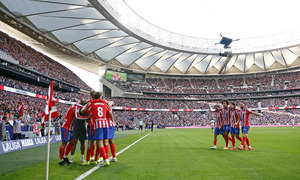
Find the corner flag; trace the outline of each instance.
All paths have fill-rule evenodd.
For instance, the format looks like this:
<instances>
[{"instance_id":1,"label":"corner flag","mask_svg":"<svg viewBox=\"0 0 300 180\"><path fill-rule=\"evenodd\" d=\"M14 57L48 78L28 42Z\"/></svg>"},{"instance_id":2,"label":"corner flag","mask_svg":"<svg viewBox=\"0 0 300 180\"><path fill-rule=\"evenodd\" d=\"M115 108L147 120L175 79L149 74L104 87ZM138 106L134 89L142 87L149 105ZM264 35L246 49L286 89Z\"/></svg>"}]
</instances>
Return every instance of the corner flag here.
<instances>
[{"instance_id":1,"label":"corner flag","mask_svg":"<svg viewBox=\"0 0 300 180\"><path fill-rule=\"evenodd\" d=\"M53 81L51 81L49 87L47 98L47 103L44 111L43 114L42 122L50 120L49 119L49 115L51 112L51 118L59 117L58 116L58 114L57 109L55 105L55 102L53 98Z\"/></svg>"},{"instance_id":2,"label":"corner flag","mask_svg":"<svg viewBox=\"0 0 300 180\"><path fill-rule=\"evenodd\" d=\"M51 81L49 87L47 99L47 104L44 111L43 116L42 122L46 121L50 122L48 124L48 135L47 150L47 154L46 171L46 180L48 180L49 174L49 165L50 147L50 132L51 118L54 118L58 116L58 113L55 105L55 101L53 101L53 81Z\"/></svg>"}]
</instances>

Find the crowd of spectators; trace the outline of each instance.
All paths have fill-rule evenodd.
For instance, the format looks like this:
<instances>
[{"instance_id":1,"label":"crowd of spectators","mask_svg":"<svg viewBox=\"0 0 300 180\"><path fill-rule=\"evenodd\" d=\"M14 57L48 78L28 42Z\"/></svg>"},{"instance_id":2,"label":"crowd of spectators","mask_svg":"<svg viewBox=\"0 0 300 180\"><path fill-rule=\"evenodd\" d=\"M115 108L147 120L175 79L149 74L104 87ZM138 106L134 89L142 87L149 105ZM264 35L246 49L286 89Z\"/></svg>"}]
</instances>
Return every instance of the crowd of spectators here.
<instances>
[{"instance_id":1,"label":"crowd of spectators","mask_svg":"<svg viewBox=\"0 0 300 180\"><path fill-rule=\"evenodd\" d=\"M4 33L0 31L0 50L7 53L9 55L19 62L19 64L29 68L33 70L49 76L72 84L84 89L90 90L90 88L77 76L71 71L67 68L45 55L28 46L20 41L15 39Z\"/></svg>"},{"instance_id":2,"label":"crowd of spectators","mask_svg":"<svg viewBox=\"0 0 300 180\"><path fill-rule=\"evenodd\" d=\"M137 126L135 119L142 119L146 123L150 124L152 120L161 127L170 126L204 126L209 125L211 119L214 119L214 113L209 111L203 112L193 112L155 111L128 111L114 110L113 113L115 120L118 125L125 125L131 127ZM0 112L4 112L5 115L12 120L20 114L20 108L22 105L23 117L23 124L30 124L41 121L42 115L45 105L45 100L26 96L4 91L0 91ZM145 100L121 98L106 98L107 100L111 100L115 102L116 106L127 107L163 109L209 109L219 102L191 101L169 101L149 100ZM297 109L293 109L289 110L281 110L276 111L264 110L263 113L265 117L261 117L251 116L250 120L252 125L271 124L289 124L291 119L295 119L295 123L300 123L300 111ZM272 106L278 106L276 105L284 106L286 99L273 99L271 98L261 101L263 108L265 105ZM59 114L62 116L62 120L66 113L70 105L60 103L56 103ZM247 100L249 101L244 101L249 108L254 108L258 107L258 101L254 100ZM287 105L298 105L300 102L300 98L291 98L287 100ZM236 101L238 106L242 101Z\"/></svg>"},{"instance_id":3,"label":"crowd of spectators","mask_svg":"<svg viewBox=\"0 0 300 180\"><path fill-rule=\"evenodd\" d=\"M210 79L204 78L203 79L197 78L184 79L168 78L158 78L148 77L144 83L139 82L136 85L133 81L126 85L126 82L119 82L114 84L121 89L126 92L142 92L146 91L151 92L155 91L156 92L188 93L192 94L199 93L217 93L240 92L249 92L258 91L279 90L300 88L300 72L293 72L291 73L284 73L273 75L267 75L259 77L257 76L250 77L252 76L246 77L242 76L234 77L214 78Z\"/></svg>"},{"instance_id":4,"label":"crowd of spectators","mask_svg":"<svg viewBox=\"0 0 300 180\"><path fill-rule=\"evenodd\" d=\"M48 88L43 88L45 87L38 86L20 81L11 78L5 77L0 75L0 85L11 87L17 89L41 95L47 96L48 92ZM86 95L84 94L75 93L71 92L63 92L54 90L53 93L53 95L56 99L60 99L73 102L76 102L81 99L86 99L90 98Z\"/></svg>"}]
</instances>

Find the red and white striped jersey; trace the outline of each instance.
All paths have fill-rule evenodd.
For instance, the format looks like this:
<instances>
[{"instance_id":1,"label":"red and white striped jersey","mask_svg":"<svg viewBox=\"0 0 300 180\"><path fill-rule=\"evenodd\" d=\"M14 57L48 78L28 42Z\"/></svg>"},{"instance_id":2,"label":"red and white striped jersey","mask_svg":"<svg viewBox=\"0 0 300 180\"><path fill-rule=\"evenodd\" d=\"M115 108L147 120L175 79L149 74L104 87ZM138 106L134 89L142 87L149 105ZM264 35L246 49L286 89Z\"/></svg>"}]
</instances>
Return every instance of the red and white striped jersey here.
<instances>
[{"instance_id":1,"label":"red and white striped jersey","mask_svg":"<svg viewBox=\"0 0 300 180\"><path fill-rule=\"evenodd\" d=\"M91 128L93 128L93 122L91 118L89 119L88 120L88 126ZM93 100L94 99L91 99L87 102L91 103ZM86 113L87 115L89 114L87 113ZM88 108L87 106L86 108Z\"/></svg>"},{"instance_id":2,"label":"red and white striped jersey","mask_svg":"<svg viewBox=\"0 0 300 180\"><path fill-rule=\"evenodd\" d=\"M93 130L95 130L101 128L107 128L109 127L107 119L108 115L107 116L108 111L108 107L106 101L102 99L97 99L90 102L92 103L88 106L87 110L87 114L91 114L92 116Z\"/></svg>"},{"instance_id":3,"label":"red and white striped jersey","mask_svg":"<svg viewBox=\"0 0 300 180\"><path fill-rule=\"evenodd\" d=\"M249 109L245 107L242 111L241 109L240 111L241 125L244 126L250 126L249 119L249 115L253 112L249 110L247 110Z\"/></svg>"},{"instance_id":4,"label":"red and white striped jersey","mask_svg":"<svg viewBox=\"0 0 300 180\"><path fill-rule=\"evenodd\" d=\"M107 116L107 120L109 124L109 127L114 127L115 125L113 121ZM112 113L112 108L108 105L109 101L105 100L107 102L108 110L109 111Z\"/></svg>"},{"instance_id":5,"label":"red and white striped jersey","mask_svg":"<svg viewBox=\"0 0 300 180\"><path fill-rule=\"evenodd\" d=\"M79 120L84 120L88 119L88 116L86 115L81 115L80 112L83 107L83 106L79 104L74 104L76 105L75 112L75 118Z\"/></svg>"},{"instance_id":6,"label":"red and white striped jersey","mask_svg":"<svg viewBox=\"0 0 300 180\"><path fill-rule=\"evenodd\" d=\"M231 108L230 113L230 126L235 128L239 128L239 122L236 126L234 125L238 120L239 115L240 111L239 113L240 110L237 109L233 110Z\"/></svg>"},{"instance_id":7,"label":"red and white striped jersey","mask_svg":"<svg viewBox=\"0 0 300 180\"><path fill-rule=\"evenodd\" d=\"M220 110L222 114L223 120L224 125L226 125L230 124L230 110L229 106L226 108L221 108L221 110Z\"/></svg>"},{"instance_id":8,"label":"red and white striped jersey","mask_svg":"<svg viewBox=\"0 0 300 180\"><path fill-rule=\"evenodd\" d=\"M72 130L74 121L75 118L80 119L87 119L87 116L84 116L80 115L80 108L84 107L83 106L79 104L73 104L69 109L66 116L65 117L64 121L63 122L62 127L69 130Z\"/></svg>"},{"instance_id":9,"label":"red and white striped jersey","mask_svg":"<svg viewBox=\"0 0 300 180\"><path fill-rule=\"evenodd\" d=\"M215 127L218 128L222 128L223 124L223 119L221 110L217 111L216 112L216 116Z\"/></svg>"}]
</instances>

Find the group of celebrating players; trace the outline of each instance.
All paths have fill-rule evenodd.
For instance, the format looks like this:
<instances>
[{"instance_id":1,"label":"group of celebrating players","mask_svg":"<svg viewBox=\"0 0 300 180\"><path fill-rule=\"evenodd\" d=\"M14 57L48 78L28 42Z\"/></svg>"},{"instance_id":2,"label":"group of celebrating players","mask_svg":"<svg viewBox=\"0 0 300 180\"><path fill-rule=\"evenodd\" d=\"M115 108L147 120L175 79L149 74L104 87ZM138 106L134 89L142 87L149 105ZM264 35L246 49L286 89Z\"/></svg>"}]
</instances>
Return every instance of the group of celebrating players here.
<instances>
[{"instance_id":1,"label":"group of celebrating players","mask_svg":"<svg viewBox=\"0 0 300 180\"><path fill-rule=\"evenodd\" d=\"M225 140L226 145L223 149L227 150L229 146L229 141L231 141L233 147L229 150L236 150L235 144L237 139L242 142L238 149L242 150L246 148L246 143L248 147L246 150L252 150L248 136L249 128L250 130L249 115L251 114L263 117L263 115L250 111L246 106L246 104L242 102L240 105L240 110L236 108L236 104L232 101L229 106L229 100L222 100L222 108L218 105L214 105L216 116L216 120L214 123L214 146L210 148L213 149L217 149L216 145L217 143L217 138L219 134L221 134ZM241 129L243 136L241 137L239 136L240 130L240 122L241 124ZM229 134L230 132L231 136L230 138Z\"/></svg>"},{"instance_id":2,"label":"group of celebrating players","mask_svg":"<svg viewBox=\"0 0 300 180\"><path fill-rule=\"evenodd\" d=\"M91 99L87 102L84 100L80 100L80 102L72 105L69 109L61 127L61 131L62 143L59 150L59 157L60 155L59 165L68 165L74 161L74 156L76 145L79 139L81 145L81 157L82 165L98 164L101 166L109 166L111 162L117 162L115 145L113 141L114 137L115 126L112 111L112 106L115 104L111 101L107 101L102 98L102 93L100 92L90 91ZM86 156L86 161L84 158L85 146L86 134L88 134L88 146ZM110 145L112 156L113 156L109 162L109 143ZM69 162L68 155L71 151L71 158ZM86 129L86 121L88 121L88 125ZM94 141L96 141L96 152L95 149L95 145Z\"/></svg>"},{"instance_id":3,"label":"group of celebrating players","mask_svg":"<svg viewBox=\"0 0 300 180\"><path fill-rule=\"evenodd\" d=\"M62 142L59 151L60 160L59 161L59 165L68 165L74 161L74 155L78 139L81 144L81 157L82 165L99 164L102 166L109 166L111 162L117 162L115 145L113 141L114 137L115 126L112 111L113 102L104 100L101 92L90 91L91 98L88 102L84 100L80 100L80 102L72 105L69 109L61 127ZM236 150L235 145L237 139L242 142L238 149L242 150L246 148L246 143L248 147L246 150L252 150L248 136L249 128L250 130L249 115L252 114L258 116L262 116L262 115L251 111L246 107L245 103L240 103L240 110L236 109L236 105L233 101L229 104L229 100L222 100L222 108L218 105L214 105L216 116L216 120L214 123L214 146L210 149L217 149L216 145L218 135L220 134L224 137L226 145L223 149L229 149L229 141L231 141L233 147L229 150ZM88 134L88 146L86 156L86 161L84 158L86 134ZM111 148L112 157L109 162L109 144ZM240 122L241 124L241 129L243 136L239 137L240 129ZM71 159L69 162L68 155L71 151ZM88 125L86 129L86 121L88 121ZM95 145L94 141L96 141L96 152L95 149ZM230 132L231 138L229 135Z\"/></svg>"}]
</instances>

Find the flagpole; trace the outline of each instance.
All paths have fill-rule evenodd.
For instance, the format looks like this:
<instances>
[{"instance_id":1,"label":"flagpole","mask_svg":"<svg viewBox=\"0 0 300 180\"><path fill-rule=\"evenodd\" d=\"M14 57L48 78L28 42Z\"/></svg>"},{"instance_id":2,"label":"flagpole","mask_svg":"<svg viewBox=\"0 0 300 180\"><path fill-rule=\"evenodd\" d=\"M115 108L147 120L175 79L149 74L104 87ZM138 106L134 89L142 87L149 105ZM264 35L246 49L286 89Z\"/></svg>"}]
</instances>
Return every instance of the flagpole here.
<instances>
[{"instance_id":1,"label":"flagpole","mask_svg":"<svg viewBox=\"0 0 300 180\"><path fill-rule=\"evenodd\" d=\"M50 148L50 133L51 117L51 111L50 109L48 124L48 136L47 151L47 155L46 170L46 180L48 180L49 176L49 164Z\"/></svg>"}]
</instances>

